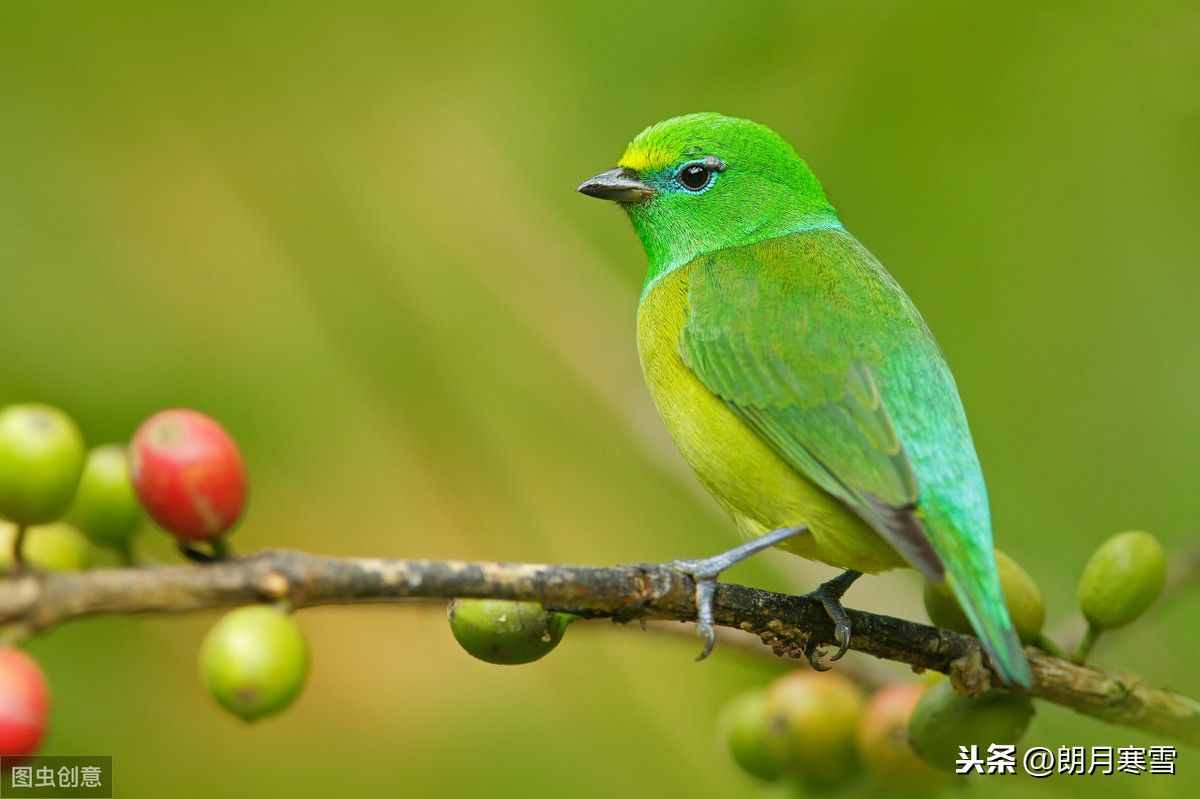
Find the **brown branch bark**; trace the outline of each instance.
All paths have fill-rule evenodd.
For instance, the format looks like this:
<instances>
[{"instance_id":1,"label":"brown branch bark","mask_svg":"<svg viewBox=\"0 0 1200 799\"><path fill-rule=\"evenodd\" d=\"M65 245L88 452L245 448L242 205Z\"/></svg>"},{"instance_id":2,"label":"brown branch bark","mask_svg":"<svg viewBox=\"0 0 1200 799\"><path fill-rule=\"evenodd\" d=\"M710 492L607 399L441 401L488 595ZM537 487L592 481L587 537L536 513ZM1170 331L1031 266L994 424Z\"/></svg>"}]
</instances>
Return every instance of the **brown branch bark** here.
<instances>
[{"instance_id":1,"label":"brown branch bark","mask_svg":"<svg viewBox=\"0 0 1200 799\"><path fill-rule=\"evenodd\" d=\"M693 621L696 615L692 578L664 566L590 567L479 562L337 558L278 549L219 563L16 576L0 581L0 623L27 635L75 619L104 614L171 613L283 599L296 607L461 597L496 598L539 601L549 608L618 621L651 618ZM1080 666L1028 648L1035 679L1031 695L1113 724L1137 728L1200 747L1200 703L1186 696L1143 684L1138 679ZM852 650L949 674L959 688L969 692L983 691L997 679L973 637L887 616L849 610L853 625ZM756 634L779 655L803 658L807 647L832 644L832 626L820 603L807 597L786 595L723 583L717 592L714 607L716 623Z\"/></svg>"}]
</instances>

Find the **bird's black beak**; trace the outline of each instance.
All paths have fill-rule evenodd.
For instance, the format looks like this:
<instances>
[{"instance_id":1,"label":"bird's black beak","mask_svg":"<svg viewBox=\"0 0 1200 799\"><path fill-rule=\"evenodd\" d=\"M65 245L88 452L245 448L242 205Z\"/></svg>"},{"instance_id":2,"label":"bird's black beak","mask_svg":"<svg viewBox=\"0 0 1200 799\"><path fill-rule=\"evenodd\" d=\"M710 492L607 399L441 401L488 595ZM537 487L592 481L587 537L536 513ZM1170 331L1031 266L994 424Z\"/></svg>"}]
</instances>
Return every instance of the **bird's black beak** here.
<instances>
[{"instance_id":1,"label":"bird's black beak","mask_svg":"<svg viewBox=\"0 0 1200 799\"><path fill-rule=\"evenodd\" d=\"M577 188L579 192L589 196L626 204L634 204L643 202L651 198L655 193L654 189L642 182L635 171L625 168L614 168L588 179Z\"/></svg>"}]
</instances>

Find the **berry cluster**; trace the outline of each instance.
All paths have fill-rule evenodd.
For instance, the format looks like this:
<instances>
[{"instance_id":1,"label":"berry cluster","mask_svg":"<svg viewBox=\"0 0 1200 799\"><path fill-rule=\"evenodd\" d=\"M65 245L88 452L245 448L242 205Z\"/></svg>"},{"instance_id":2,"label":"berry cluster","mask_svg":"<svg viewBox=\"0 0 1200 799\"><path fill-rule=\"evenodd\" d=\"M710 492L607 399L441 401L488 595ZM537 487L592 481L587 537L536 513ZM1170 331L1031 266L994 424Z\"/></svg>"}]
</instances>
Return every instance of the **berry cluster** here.
<instances>
[{"instance_id":1,"label":"berry cluster","mask_svg":"<svg viewBox=\"0 0 1200 799\"><path fill-rule=\"evenodd\" d=\"M87 450L79 427L66 413L46 405L26 404L0 408L0 567L14 575L29 571L82 571L92 566L105 550L128 565L136 565L135 540L146 515L174 538L186 556L200 560L221 559L227 552L226 540L244 511L247 489L245 469L237 445L215 420L195 411L178 409L160 412L142 423L128 444L106 444ZM205 639L200 656L201 674L213 696L228 710L248 721L282 710L299 694L308 668L307 643L284 606L256 606L235 610L222 618ZM0 647L0 755L25 757L37 751L47 725L51 696L39 664L18 648Z\"/></svg>"},{"instance_id":2,"label":"berry cluster","mask_svg":"<svg viewBox=\"0 0 1200 799\"><path fill-rule=\"evenodd\" d=\"M853 679L836 672L801 671L787 674L764 689L737 696L722 714L721 729L732 759L748 774L765 781L799 785L820 793L855 785L871 793L886 787L888 796L929 796L948 786L960 745L1018 742L1035 714L1028 697L996 691L974 699L957 694L946 679L934 674L924 680L897 681L884 686L869 696Z\"/></svg>"},{"instance_id":3,"label":"berry cluster","mask_svg":"<svg viewBox=\"0 0 1200 799\"><path fill-rule=\"evenodd\" d=\"M916 681L890 684L870 696L852 679L838 672L797 671L779 678L764 689L746 693L734 699L722 713L720 728L732 758L745 772L761 780L801 785L821 793L855 783L863 773L898 795L932 792L946 781L944 776L917 756L906 739L909 722L926 686Z\"/></svg>"},{"instance_id":4,"label":"berry cluster","mask_svg":"<svg viewBox=\"0 0 1200 799\"><path fill-rule=\"evenodd\" d=\"M746 772L760 779L829 789L866 781L895 795L929 796L948 786L961 747L975 745L985 752L990 744L1018 744L1036 713L1029 697L996 689L973 698L957 693L941 675L887 684L868 698L853 681L836 673L798 672L782 678L764 690L743 695L732 701L723 715L724 738L735 762ZM1141 615L1162 592L1165 582L1165 557L1160 543L1146 532L1125 532L1106 540L1087 561L1078 585L1078 601L1089 628L1072 657L1082 663L1101 632L1127 625ZM1060 655L1060 649L1043 633L1045 608L1039 586L1016 561L997 550L999 573L1008 608L1022 642ZM972 635L968 619L945 584L926 584L924 595L926 609L934 625Z\"/></svg>"}]
</instances>

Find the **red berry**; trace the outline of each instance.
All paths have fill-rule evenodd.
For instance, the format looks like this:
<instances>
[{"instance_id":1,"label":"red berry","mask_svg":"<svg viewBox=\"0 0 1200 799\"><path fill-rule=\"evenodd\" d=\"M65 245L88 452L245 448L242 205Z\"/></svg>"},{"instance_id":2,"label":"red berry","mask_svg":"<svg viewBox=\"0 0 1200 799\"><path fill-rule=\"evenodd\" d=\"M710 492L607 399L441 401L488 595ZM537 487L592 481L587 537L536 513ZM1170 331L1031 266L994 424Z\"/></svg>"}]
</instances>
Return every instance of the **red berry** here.
<instances>
[{"instance_id":1,"label":"red berry","mask_svg":"<svg viewBox=\"0 0 1200 799\"><path fill-rule=\"evenodd\" d=\"M921 698L926 686L917 682L902 682L888 685L876 692L867 703L857 734L859 756L866 769L882 783L888 785L895 793L930 794L943 777L915 754L908 741L908 724L913 709Z\"/></svg>"},{"instance_id":2,"label":"red berry","mask_svg":"<svg viewBox=\"0 0 1200 799\"><path fill-rule=\"evenodd\" d=\"M246 495L246 481L243 463L235 443L217 422L195 410L175 409L160 412L144 422L134 435L130 448L131 472L135 489L141 503L158 524L178 538L185 540L206 540L225 534L237 521L243 509Z\"/></svg>"},{"instance_id":3,"label":"red berry","mask_svg":"<svg viewBox=\"0 0 1200 799\"><path fill-rule=\"evenodd\" d=\"M38 663L23 651L10 647L0 647L0 755L11 757L24 757L35 753L46 730L50 701L49 687Z\"/></svg>"}]
</instances>

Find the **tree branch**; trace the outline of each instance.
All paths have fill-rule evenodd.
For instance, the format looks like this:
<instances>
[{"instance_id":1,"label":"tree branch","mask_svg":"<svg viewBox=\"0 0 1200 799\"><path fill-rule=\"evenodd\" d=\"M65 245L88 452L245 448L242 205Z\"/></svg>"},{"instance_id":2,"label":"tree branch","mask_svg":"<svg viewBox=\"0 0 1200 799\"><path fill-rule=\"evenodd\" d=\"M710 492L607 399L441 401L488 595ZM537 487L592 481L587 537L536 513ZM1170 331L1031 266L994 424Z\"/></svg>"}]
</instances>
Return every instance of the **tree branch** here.
<instances>
[{"instance_id":1,"label":"tree branch","mask_svg":"<svg viewBox=\"0 0 1200 799\"><path fill-rule=\"evenodd\" d=\"M219 563L14 576L0 582L0 623L27 635L75 619L104 614L170 613L285 599L294 607L463 597L540 601L547 608L624 622L644 618L695 620L694 583L688 576L664 566L590 567L450 561L335 558L277 549ZM1035 682L1031 695L1110 723L1136 728L1200 746L1200 703L1186 696L1145 685L1137 679L1070 663L1029 647ZM962 691L981 692L998 679L981 655L976 638L887 616L849 610L853 625L852 650L948 674ZM781 656L802 657L810 647L833 643L833 627L819 601L722 583L715 596L714 611L717 624L754 633Z\"/></svg>"}]
</instances>

